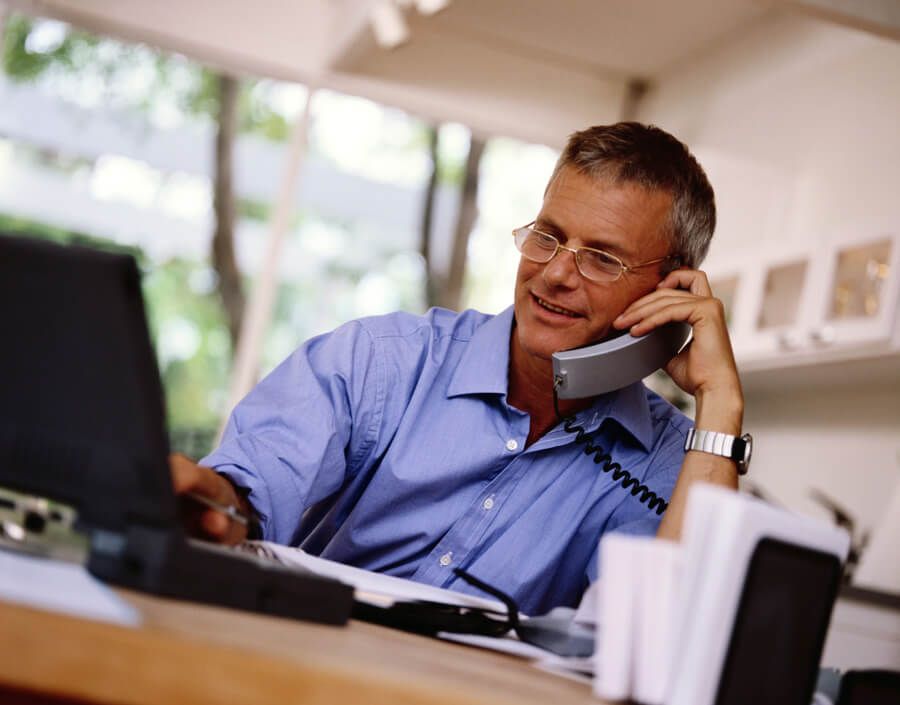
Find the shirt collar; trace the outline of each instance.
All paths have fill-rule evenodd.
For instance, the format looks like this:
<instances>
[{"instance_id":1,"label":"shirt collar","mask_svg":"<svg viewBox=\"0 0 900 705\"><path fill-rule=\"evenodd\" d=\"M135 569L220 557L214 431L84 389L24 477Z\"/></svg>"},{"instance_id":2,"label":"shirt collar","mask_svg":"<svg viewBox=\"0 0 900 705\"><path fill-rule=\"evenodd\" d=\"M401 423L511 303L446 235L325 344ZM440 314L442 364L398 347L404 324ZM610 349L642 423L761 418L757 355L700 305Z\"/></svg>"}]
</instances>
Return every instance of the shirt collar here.
<instances>
[{"instance_id":1,"label":"shirt collar","mask_svg":"<svg viewBox=\"0 0 900 705\"><path fill-rule=\"evenodd\" d=\"M642 446L645 451L649 451L653 444L653 428L646 388L640 380L621 389L607 395L610 399L606 408L606 420L612 420L627 432Z\"/></svg>"},{"instance_id":2,"label":"shirt collar","mask_svg":"<svg viewBox=\"0 0 900 705\"><path fill-rule=\"evenodd\" d=\"M506 395L508 391L508 373L510 340L514 311L512 306L487 321L474 332L463 354L447 389L447 398L470 394L489 394ZM577 415L581 423L591 430L606 420L614 421L646 450L651 449L653 442L653 429L645 386L639 381L619 390L599 396L589 408Z\"/></svg>"},{"instance_id":3,"label":"shirt collar","mask_svg":"<svg viewBox=\"0 0 900 705\"><path fill-rule=\"evenodd\" d=\"M475 331L466 347L447 389L447 397L471 394L496 394L505 395L508 390L508 373L510 340L513 317L513 307L512 306L488 320Z\"/></svg>"}]
</instances>

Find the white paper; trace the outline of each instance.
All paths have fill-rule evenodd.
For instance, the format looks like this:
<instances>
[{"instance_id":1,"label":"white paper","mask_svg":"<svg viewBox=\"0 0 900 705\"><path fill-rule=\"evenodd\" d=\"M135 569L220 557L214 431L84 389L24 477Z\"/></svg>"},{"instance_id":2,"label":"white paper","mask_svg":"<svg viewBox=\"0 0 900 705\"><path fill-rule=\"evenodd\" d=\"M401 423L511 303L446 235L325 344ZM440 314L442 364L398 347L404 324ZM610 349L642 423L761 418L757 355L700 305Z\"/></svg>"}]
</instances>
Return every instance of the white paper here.
<instances>
[{"instance_id":1,"label":"white paper","mask_svg":"<svg viewBox=\"0 0 900 705\"><path fill-rule=\"evenodd\" d=\"M418 600L497 611L504 615L507 611L506 606L498 601L440 588L409 580L373 572L311 555L298 548L267 542L252 542L262 546L276 556L278 560L287 565L301 567L319 575L333 578L354 587L356 599L381 606L386 606L398 601Z\"/></svg>"},{"instance_id":2,"label":"white paper","mask_svg":"<svg viewBox=\"0 0 900 705\"><path fill-rule=\"evenodd\" d=\"M633 652L635 639L634 628L636 571L637 567L634 562L634 550L648 539L620 534L609 534L603 538L600 544L602 572L597 603L598 611L597 621L600 626L595 653L595 668L594 693L600 697L612 700L625 700L631 696L633 679Z\"/></svg>"},{"instance_id":3,"label":"white paper","mask_svg":"<svg viewBox=\"0 0 900 705\"><path fill-rule=\"evenodd\" d=\"M20 554L0 549L0 599L10 602L87 619L108 622L124 626L138 626L141 621L139 612L93 576L82 566L77 564Z\"/></svg>"},{"instance_id":4,"label":"white paper","mask_svg":"<svg viewBox=\"0 0 900 705\"><path fill-rule=\"evenodd\" d=\"M577 609L573 621L577 624L597 627L597 615L598 609L597 604L599 589L599 581L593 581L585 592Z\"/></svg>"},{"instance_id":5,"label":"white paper","mask_svg":"<svg viewBox=\"0 0 900 705\"><path fill-rule=\"evenodd\" d=\"M673 628L676 612L676 593L680 576L681 549L678 544L660 539L650 539L642 547L639 553L640 558L639 583L635 587L638 598L635 629L637 633L635 656L636 668L632 698L646 705L660 705L664 702L671 664L671 655L674 647Z\"/></svg>"},{"instance_id":6,"label":"white paper","mask_svg":"<svg viewBox=\"0 0 900 705\"><path fill-rule=\"evenodd\" d=\"M589 685L591 684L594 671L594 657L563 657L552 654L533 664L536 668L562 676Z\"/></svg>"},{"instance_id":7,"label":"white paper","mask_svg":"<svg viewBox=\"0 0 900 705\"><path fill-rule=\"evenodd\" d=\"M685 526L682 541L686 542L682 572L683 576L677 633L680 645L672 653L672 676L666 699L667 705L701 705L714 702L725 662L728 646L744 587L747 570L761 541L769 539L830 554L841 561L845 560L849 549L849 536L846 531L823 522L792 514L750 497L713 485L698 483L689 493Z\"/></svg>"},{"instance_id":8,"label":"white paper","mask_svg":"<svg viewBox=\"0 0 900 705\"><path fill-rule=\"evenodd\" d=\"M533 645L523 642L514 636L507 636L499 638L477 635L441 632L437 636L442 639L525 658L545 660L550 652Z\"/></svg>"}]
</instances>

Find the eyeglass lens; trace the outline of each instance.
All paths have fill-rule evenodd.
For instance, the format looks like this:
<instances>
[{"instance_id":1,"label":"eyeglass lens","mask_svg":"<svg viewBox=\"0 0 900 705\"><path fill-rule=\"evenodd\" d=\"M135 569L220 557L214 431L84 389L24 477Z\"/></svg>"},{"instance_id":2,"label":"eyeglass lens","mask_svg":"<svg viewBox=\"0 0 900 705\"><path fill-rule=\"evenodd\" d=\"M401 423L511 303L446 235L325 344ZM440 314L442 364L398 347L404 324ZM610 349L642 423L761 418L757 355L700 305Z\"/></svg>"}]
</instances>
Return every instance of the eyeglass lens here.
<instances>
[{"instance_id":1,"label":"eyeglass lens","mask_svg":"<svg viewBox=\"0 0 900 705\"><path fill-rule=\"evenodd\" d=\"M614 258L601 251L587 248L578 248L576 252L576 262L580 272L587 278L597 280L613 280L619 277L622 271L622 264ZM541 263L549 262L556 253L560 243L555 237L526 227L518 229L515 234L515 240L517 247L523 256L533 261Z\"/></svg>"}]
</instances>

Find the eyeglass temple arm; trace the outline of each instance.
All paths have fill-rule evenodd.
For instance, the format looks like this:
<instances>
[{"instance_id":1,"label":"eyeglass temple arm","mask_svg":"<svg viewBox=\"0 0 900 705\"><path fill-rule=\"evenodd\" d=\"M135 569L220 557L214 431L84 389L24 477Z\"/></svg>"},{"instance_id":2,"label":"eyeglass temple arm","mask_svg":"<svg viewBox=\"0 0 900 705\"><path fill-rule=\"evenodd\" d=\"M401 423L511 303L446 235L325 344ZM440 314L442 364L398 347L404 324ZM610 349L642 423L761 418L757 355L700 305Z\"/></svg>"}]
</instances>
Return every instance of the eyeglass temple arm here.
<instances>
[{"instance_id":1,"label":"eyeglass temple arm","mask_svg":"<svg viewBox=\"0 0 900 705\"><path fill-rule=\"evenodd\" d=\"M641 268L671 259L677 261L675 262L680 262L680 257L668 255L663 257L654 259L646 262L631 266L623 264L623 270L625 272Z\"/></svg>"},{"instance_id":2,"label":"eyeglass temple arm","mask_svg":"<svg viewBox=\"0 0 900 705\"><path fill-rule=\"evenodd\" d=\"M519 625L519 609L517 604L514 599L500 590L477 578L461 568L455 568L454 573L466 582L503 602L507 609L507 622L509 630L516 630Z\"/></svg>"}]
</instances>

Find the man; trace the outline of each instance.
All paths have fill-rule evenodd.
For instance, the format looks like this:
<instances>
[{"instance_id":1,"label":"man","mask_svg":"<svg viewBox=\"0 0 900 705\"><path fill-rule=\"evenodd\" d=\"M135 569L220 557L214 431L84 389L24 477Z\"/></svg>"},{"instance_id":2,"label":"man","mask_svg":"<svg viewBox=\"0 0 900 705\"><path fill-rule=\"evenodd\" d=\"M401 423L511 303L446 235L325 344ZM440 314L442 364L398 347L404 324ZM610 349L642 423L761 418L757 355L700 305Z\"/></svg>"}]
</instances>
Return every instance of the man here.
<instances>
[{"instance_id":1,"label":"man","mask_svg":"<svg viewBox=\"0 0 900 705\"><path fill-rule=\"evenodd\" d=\"M496 316L433 310L422 317L399 313L352 322L306 343L254 389L233 411L221 447L197 465L178 455L171 460L176 492L196 492L256 515L264 538L301 547L326 558L458 590L475 591L452 573L457 566L514 596L525 613L539 614L557 605L574 605L597 573L597 539L607 530L678 538L688 487L699 480L736 487L736 462L708 453L682 450L692 422L639 383L595 398L560 402L560 413L572 416L617 463L671 503L663 518L606 474L561 425L554 409L551 353L581 346L623 331L639 336L668 321L687 321L693 328L693 342L664 368L676 383L696 398L696 428L740 436L744 402L720 302L713 298L705 275L695 269L705 255L715 223L713 192L701 168L681 143L663 131L632 122L575 132L560 158L534 224L515 231L521 254L513 307ZM195 521L203 534L232 543L246 537L245 528L223 515L198 509Z\"/></svg>"}]
</instances>

